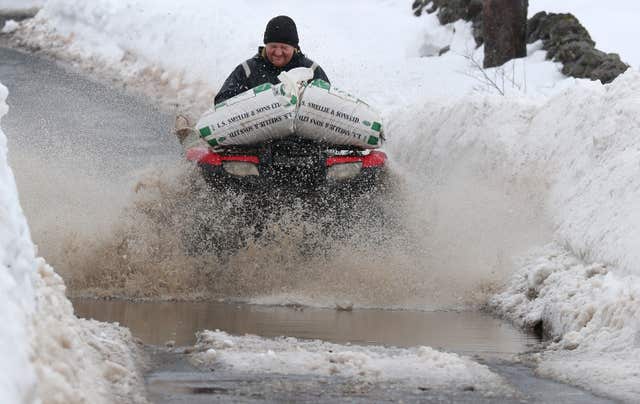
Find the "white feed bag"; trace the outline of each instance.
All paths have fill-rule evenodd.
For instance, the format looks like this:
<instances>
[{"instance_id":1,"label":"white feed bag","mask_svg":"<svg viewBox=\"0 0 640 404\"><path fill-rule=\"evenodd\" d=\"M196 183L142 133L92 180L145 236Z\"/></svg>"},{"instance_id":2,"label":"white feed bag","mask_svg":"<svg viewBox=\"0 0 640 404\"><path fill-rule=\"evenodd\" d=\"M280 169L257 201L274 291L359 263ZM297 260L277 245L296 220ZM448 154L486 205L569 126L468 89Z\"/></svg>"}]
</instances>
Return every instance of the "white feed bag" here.
<instances>
[{"instance_id":1,"label":"white feed bag","mask_svg":"<svg viewBox=\"0 0 640 404\"><path fill-rule=\"evenodd\" d=\"M271 139L284 137L293 133L295 113L298 100L297 91L290 91L285 83L274 85L266 83L238 95L216 105L202 116L196 125L197 130L202 138L212 146L227 145L245 145L264 142Z\"/></svg>"},{"instance_id":2,"label":"white feed bag","mask_svg":"<svg viewBox=\"0 0 640 404\"><path fill-rule=\"evenodd\" d=\"M204 114L196 124L196 128L202 138L212 146L227 145L246 145L259 143L272 139L285 137L293 133L294 129L295 115L302 84L313 77L313 71L308 68L296 68L286 72L282 72L278 77L281 83L276 85L268 83L256 87L218 104Z\"/></svg>"},{"instance_id":3,"label":"white feed bag","mask_svg":"<svg viewBox=\"0 0 640 404\"><path fill-rule=\"evenodd\" d=\"M349 145L371 149L380 147L384 138L381 114L362 101L344 92L333 87L327 82L317 79L308 84L304 90L298 108L295 124L295 131L300 137L312 139L338 145Z\"/></svg>"}]
</instances>

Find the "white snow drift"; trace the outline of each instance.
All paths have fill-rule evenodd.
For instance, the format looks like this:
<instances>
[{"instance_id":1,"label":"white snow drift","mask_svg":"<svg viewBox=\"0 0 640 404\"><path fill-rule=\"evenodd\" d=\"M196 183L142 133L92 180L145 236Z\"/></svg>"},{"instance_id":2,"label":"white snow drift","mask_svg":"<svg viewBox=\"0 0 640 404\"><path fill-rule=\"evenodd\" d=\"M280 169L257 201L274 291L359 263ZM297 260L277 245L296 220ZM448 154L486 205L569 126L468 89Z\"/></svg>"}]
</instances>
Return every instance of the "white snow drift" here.
<instances>
[{"instance_id":1,"label":"white snow drift","mask_svg":"<svg viewBox=\"0 0 640 404\"><path fill-rule=\"evenodd\" d=\"M555 243L527 258L492 304L499 312L525 325L541 324L556 342L541 356L540 369L546 373L625 400L637 401L639 349L638 306L640 263L640 178L637 173L640 162L640 76L634 68L610 85L563 78L557 65L547 61L539 43L529 46L529 57L483 73L473 62L482 60L482 49L475 50L469 25L460 22L441 27L433 14L415 19L406 0L303 2L288 0L261 3L242 1L212 5L202 0L179 2L142 0L134 1L103 0L78 4L69 0L50 0L34 21L21 24L17 37L86 66L117 75L124 81L151 84L161 99L203 110L230 71L241 61L251 56L261 42L263 26L272 15L289 14L297 21L303 50L324 67L333 83L382 108L388 121L391 159L412 183L426 188L434 198L448 190L455 203L442 203L435 218L459 216L458 208L483 216L502 203L506 217L548 224L548 229L528 238L514 233L514 247L496 251L498 261L542 241ZM553 11L570 11L581 17L605 51L615 51L620 42L622 59L637 65L640 55L632 39L638 37L638 25L618 18L618 10L633 10L631 3L572 0L553 5ZM474 232L482 242L501 230L489 221L474 220L459 227L460 238ZM478 183L490 184L492 198L480 199ZM549 0L531 0L531 11L536 11ZM452 49L440 58L432 56L447 45ZM503 201L512 199L524 201L512 208ZM466 244L459 251L475 248ZM477 261L478 270L487 263Z\"/></svg>"},{"instance_id":2,"label":"white snow drift","mask_svg":"<svg viewBox=\"0 0 640 404\"><path fill-rule=\"evenodd\" d=\"M0 128L0 296L0 358L0 403L74 403L145 402L137 349L129 331L116 325L80 320L74 316L71 304L65 295L64 282L43 259L37 258L26 221L19 203L17 190L12 172L7 163L6 137ZM8 109L6 103L7 89L0 84L0 120Z\"/></svg>"}]
</instances>

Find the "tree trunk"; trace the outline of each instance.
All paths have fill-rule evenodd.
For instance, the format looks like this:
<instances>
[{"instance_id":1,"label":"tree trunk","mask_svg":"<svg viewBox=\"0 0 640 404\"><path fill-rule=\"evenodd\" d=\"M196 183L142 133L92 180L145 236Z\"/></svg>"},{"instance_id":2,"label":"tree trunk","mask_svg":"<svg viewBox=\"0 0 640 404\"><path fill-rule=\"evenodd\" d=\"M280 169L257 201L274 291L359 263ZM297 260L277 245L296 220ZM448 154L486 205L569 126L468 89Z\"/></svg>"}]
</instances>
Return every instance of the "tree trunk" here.
<instances>
[{"instance_id":1,"label":"tree trunk","mask_svg":"<svg viewBox=\"0 0 640 404\"><path fill-rule=\"evenodd\" d=\"M526 56L526 28L528 5L528 0L484 0L483 13L483 26L485 49L485 55L483 64L485 68L499 66L512 59Z\"/></svg>"}]
</instances>

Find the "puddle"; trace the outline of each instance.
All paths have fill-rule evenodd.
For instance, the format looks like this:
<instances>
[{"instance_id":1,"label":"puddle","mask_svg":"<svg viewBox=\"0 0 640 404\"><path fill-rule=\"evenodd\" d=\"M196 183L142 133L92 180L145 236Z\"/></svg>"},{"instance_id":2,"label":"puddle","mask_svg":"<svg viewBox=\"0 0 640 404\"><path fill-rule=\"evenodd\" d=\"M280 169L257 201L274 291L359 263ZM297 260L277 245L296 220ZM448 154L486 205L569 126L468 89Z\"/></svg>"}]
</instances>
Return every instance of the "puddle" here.
<instances>
[{"instance_id":1,"label":"puddle","mask_svg":"<svg viewBox=\"0 0 640 404\"><path fill-rule=\"evenodd\" d=\"M110 301L78 299L72 301L77 316L101 321L116 322L129 328L134 335L149 345L163 345L168 341L174 341L178 347L195 343L195 332L206 329L212 330L219 329L235 335L252 334L265 337L288 336L307 339L318 339L338 343L370 344L403 347L425 345L454 352L469 354L514 354L534 349L539 341L533 334L525 333L509 324L481 312L473 311L413 311L369 310L340 311L314 308L300 308L207 302L146 302Z\"/></svg>"}]
</instances>

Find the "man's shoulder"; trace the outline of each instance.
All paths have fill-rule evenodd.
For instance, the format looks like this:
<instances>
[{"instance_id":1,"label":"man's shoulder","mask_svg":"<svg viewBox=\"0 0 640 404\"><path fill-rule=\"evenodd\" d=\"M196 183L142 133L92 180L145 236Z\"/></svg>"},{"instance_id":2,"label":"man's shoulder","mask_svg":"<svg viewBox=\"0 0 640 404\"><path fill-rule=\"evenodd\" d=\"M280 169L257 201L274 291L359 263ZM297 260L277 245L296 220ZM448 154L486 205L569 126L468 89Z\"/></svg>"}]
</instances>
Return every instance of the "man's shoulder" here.
<instances>
[{"instance_id":1,"label":"man's shoulder","mask_svg":"<svg viewBox=\"0 0 640 404\"><path fill-rule=\"evenodd\" d=\"M245 75L248 77L251 73L253 71L260 67L261 62L262 64L262 60L261 55L257 54L252 57L238 64L234 70L234 74L240 74Z\"/></svg>"},{"instance_id":2,"label":"man's shoulder","mask_svg":"<svg viewBox=\"0 0 640 404\"><path fill-rule=\"evenodd\" d=\"M250 58L245 60L238 65L237 68L244 66L242 65L247 65L251 66L255 65L259 62L261 58L259 54L256 54Z\"/></svg>"}]
</instances>

